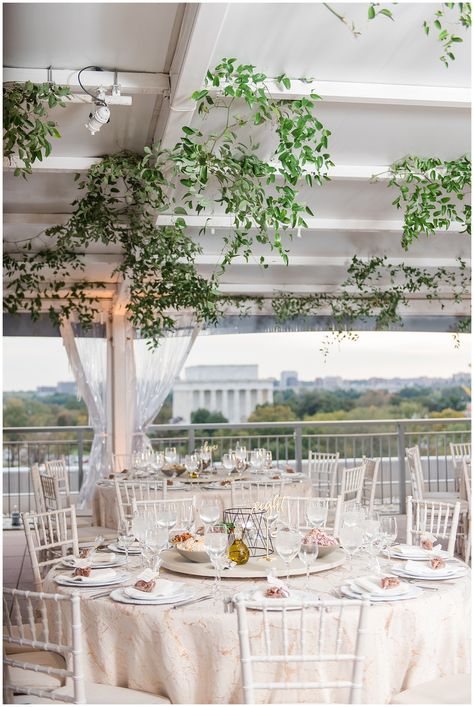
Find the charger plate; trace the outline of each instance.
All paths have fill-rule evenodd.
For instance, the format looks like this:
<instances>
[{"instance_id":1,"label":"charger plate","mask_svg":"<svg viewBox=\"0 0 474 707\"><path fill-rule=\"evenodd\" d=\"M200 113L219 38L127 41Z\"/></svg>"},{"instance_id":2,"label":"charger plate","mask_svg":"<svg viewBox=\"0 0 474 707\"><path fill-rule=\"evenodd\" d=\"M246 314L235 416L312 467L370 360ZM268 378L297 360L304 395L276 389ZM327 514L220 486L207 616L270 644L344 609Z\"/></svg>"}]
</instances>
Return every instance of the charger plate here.
<instances>
[{"instance_id":1,"label":"charger plate","mask_svg":"<svg viewBox=\"0 0 474 707\"><path fill-rule=\"evenodd\" d=\"M286 565L274 552L269 562L263 557L251 557L245 565L237 565L229 569L223 570L221 574L222 579L233 579L266 578L271 568L277 576L286 577L287 573ZM192 576L215 577L215 572L211 563L197 563L191 562L182 557L174 550L167 550L161 553L162 567L169 571ZM327 557L317 559L311 568L310 573L313 574L329 570L342 565L347 560L344 551L336 550ZM299 559L295 559L290 566L289 576L305 575L307 569Z\"/></svg>"}]
</instances>

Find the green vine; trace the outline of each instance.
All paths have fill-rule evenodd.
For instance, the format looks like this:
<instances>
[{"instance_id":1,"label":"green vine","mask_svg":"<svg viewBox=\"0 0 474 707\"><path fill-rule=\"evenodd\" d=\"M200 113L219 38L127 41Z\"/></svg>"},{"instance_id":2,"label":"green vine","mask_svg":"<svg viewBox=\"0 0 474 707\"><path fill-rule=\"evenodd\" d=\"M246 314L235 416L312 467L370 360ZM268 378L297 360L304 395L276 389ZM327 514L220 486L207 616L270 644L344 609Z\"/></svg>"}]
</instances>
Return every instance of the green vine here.
<instances>
[{"instance_id":1,"label":"green vine","mask_svg":"<svg viewBox=\"0 0 474 707\"><path fill-rule=\"evenodd\" d=\"M4 156L11 160L14 156L18 156L23 163L16 167L14 172L15 176L21 175L25 177L32 172L31 165L37 160L41 161L51 153L51 144L48 138L60 138L56 122L48 119L48 108L52 109L57 106L64 107L66 103L65 99L71 93L69 88L52 83L34 84L29 81L23 84L11 83L4 85L3 100Z\"/></svg>"},{"instance_id":2,"label":"green vine","mask_svg":"<svg viewBox=\"0 0 474 707\"><path fill-rule=\"evenodd\" d=\"M399 209L404 208L404 221L402 243L405 250L422 234L432 235L438 230L447 230L452 222L461 223L463 233L471 234L471 207L469 202L471 179L471 160L466 156L450 161L444 161L438 158L424 158L410 156L391 165L388 187L396 189L399 193L392 203Z\"/></svg>"}]
</instances>

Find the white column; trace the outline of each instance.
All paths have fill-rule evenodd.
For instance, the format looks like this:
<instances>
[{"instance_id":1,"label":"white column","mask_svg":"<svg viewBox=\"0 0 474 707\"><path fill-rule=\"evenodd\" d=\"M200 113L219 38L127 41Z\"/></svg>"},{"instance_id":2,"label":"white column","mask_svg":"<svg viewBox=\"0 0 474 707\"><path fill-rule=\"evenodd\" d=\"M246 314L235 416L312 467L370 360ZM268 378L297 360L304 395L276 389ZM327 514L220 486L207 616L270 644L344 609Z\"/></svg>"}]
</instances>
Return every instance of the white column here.
<instances>
[{"instance_id":1,"label":"white column","mask_svg":"<svg viewBox=\"0 0 474 707\"><path fill-rule=\"evenodd\" d=\"M258 388L257 391L257 405L261 405L263 402L263 392L261 388Z\"/></svg>"},{"instance_id":2,"label":"white column","mask_svg":"<svg viewBox=\"0 0 474 707\"><path fill-rule=\"evenodd\" d=\"M249 389L245 389L245 408L244 413L246 420L247 420L251 413L251 392Z\"/></svg>"},{"instance_id":3,"label":"white column","mask_svg":"<svg viewBox=\"0 0 474 707\"><path fill-rule=\"evenodd\" d=\"M204 400L204 390L202 389L200 390L199 391L199 405L198 407L202 409L203 408L205 407Z\"/></svg>"},{"instance_id":4,"label":"white column","mask_svg":"<svg viewBox=\"0 0 474 707\"><path fill-rule=\"evenodd\" d=\"M226 389L222 389L222 403L221 410L223 415L228 419L228 402L227 391Z\"/></svg>"},{"instance_id":5,"label":"white column","mask_svg":"<svg viewBox=\"0 0 474 707\"><path fill-rule=\"evenodd\" d=\"M210 394L210 409L211 411L215 411L217 410L216 401L216 391L215 389L211 389Z\"/></svg>"}]
</instances>

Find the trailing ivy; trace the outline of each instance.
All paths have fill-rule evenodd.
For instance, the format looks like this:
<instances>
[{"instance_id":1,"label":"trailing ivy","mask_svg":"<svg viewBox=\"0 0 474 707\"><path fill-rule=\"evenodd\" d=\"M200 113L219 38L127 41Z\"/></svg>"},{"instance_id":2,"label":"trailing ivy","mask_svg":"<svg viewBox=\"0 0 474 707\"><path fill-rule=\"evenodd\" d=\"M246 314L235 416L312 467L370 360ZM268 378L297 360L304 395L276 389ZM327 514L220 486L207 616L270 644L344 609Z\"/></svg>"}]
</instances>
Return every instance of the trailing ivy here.
<instances>
[{"instance_id":1,"label":"trailing ivy","mask_svg":"<svg viewBox=\"0 0 474 707\"><path fill-rule=\"evenodd\" d=\"M51 153L51 145L49 141L51 137L57 138L61 137L56 122L48 119L48 109L65 106L67 97L70 93L70 88L51 83L35 84L29 81L23 84L15 83L4 84L3 98L4 156L10 159L17 155L23 163L14 170L15 175L25 177L32 172L31 165L37 160L41 161Z\"/></svg>"},{"instance_id":2,"label":"trailing ivy","mask_svg":"<svg viewBox=\"0 0 474 707\"><path fill-rule=\"evenodd\" d=\"M432 235L438 230L447 230L452 222L461 224L463 233L471 234L471 207L469 202L471 179L471 160L466 156L450 161L444 161L438 158L423 158L415 156L410 156L393 164L390 169L388 187L396 190L399 194L392 203L399 209L403 209L404 217L402 244L405 250L422 234Z\"/></svg>"}]
</instances>

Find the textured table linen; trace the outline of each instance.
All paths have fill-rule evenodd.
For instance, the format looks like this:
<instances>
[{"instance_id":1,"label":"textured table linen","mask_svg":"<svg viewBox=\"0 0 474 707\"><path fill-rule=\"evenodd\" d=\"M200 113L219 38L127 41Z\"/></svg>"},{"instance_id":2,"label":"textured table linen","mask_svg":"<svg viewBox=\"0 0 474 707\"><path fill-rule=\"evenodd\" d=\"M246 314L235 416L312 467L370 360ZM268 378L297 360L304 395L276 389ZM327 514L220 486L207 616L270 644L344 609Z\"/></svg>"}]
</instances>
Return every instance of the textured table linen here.
<instances>
[{"instance_id":1,"label":"textured table linen","mask_svg":"<svg viewBox=\"0 0 474 707\"><path fill-rule=\"evenodd\" d=\"M105 486L98 484L95 488L92 504L92 511L93 525L110 528L117 528L119 519L118 505L114 486ZM199 507L202 498L214 496L220 499L224 509L231 507L231 493L229 488L212 490L203 488L197 484L193 485L189 484L184 488L176 488L168 487L167 492L167 500L196 496L196 506ZM312 493L311 483L307 478L296 481L284 481L284 496L295 496L310 497ZM157 497L161 498L161 494L157 491Z\"/></svg>"},{"instance_id":2,"label":"textured table linen","mask_svg":"<svg viewBox=\"0 0 474 707\"><path fill-rule=\"evenodd\" d=\"M222 604L214 604L211 600L173 610L164 606L148 606L119 604L106 597L82 602L86 678L98 682L127 687L168 696L172 703L190 704L209 703L219 704L242 703L237 614L225 614ZM469 576L451 585L439 583L439 591L425 590L419 599L370 605L368 646L364 669L362 703L387 703L400 691L442 676L469 672L469 653ZM347 694L338 690L288 691L256 696L260 700L270 702L347 702ZM334 599L330 592L349 576L346 566L311 576L311 588L324 599ZM163 571L163 577L185 582L199 593L209 593L212 579L192 578ZM264 585L264 580L223 580L225 593L230 594ZM343 623L343 635L350 635L355 628L350 617ZM53 584L51 573L47 581L46 591L71 591ZM292 578L289 586L296 588L304 586L304 578ZM359 576L366 571L364 565L357 561L353 570ZM290 630L299 631L296 614L289 621ZM335 678L334 666L323 675ZM330 622L325 631L331 632Z\"/></svg>"}]
</instances>

